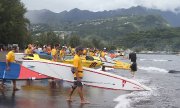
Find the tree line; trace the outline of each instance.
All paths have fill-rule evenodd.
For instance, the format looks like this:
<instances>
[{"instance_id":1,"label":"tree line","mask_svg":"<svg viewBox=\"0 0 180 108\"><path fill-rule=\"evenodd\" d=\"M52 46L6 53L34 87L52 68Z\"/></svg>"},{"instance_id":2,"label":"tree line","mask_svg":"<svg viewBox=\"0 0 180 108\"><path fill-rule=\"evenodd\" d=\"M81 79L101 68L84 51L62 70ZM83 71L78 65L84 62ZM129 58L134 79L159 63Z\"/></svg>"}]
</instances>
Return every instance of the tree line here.
<instances>
[{"instance_id":1,"label":"tree line","mask_svg":"<svg viewBox=\"0 0 180 108\"><path fill-rule=\"evenodd\" d=\"M20 0L0 0L0 43L5 45L10 44L19 44L20 47L24 46L29 40L30 42L30 35L28 31L29 20L24 17L24 15L26 12L26 10L23 3L20 2Z\"/></svg>"},{"instance_id":2,"label":"tree line","mask_svg":"<svg viewBox=\"0 0 180 108\"><path fill-rule=\"evenodd\" d=\"M20 47L23 48L29 43L34 43L40 45L50 44L52 45L58 43L62 45L69 45L73 47L79 46L88 47L90 48L95 47L101 49L105 47L109 49L122 48L126 49L127 48L135 49L138 51L144 50L161 51L167 50L170 51L180 51L180 28L172 28L167 25L166 21L162 20L159 16L147 15L149 16L138 16L126 18L119 17L111 19L106 19L98 20L93 22L91 21L80 23L83 26L79 26L75 24L68 25L64 26L58 28L63 28L70 31L75 31L70 34L63 37L53 32L53 28L47 27L49 26L44 26L44 28L37 29L35 32L30 29L30 24L29 20L24 17L26 10L23 3L20 2L20 0L1 0L0 3L0 44L19 44ZM61 30L64 31L66 30Z\"/></svg>"}]
</instances>

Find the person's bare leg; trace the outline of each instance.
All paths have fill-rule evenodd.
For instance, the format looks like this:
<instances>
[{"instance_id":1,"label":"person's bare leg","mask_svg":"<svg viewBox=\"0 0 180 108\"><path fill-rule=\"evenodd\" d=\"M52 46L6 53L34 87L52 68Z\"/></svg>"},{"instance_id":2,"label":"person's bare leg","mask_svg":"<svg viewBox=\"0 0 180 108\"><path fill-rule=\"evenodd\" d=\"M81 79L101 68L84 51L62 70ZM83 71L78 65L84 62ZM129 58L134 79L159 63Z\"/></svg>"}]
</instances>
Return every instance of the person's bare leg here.
<instances>
[{"instance_id":1,"label":"person's bare leg","mask_svg":"<svg viewBox=\"0 0 180 108\"><path fill-rule=\"evenodd\" d=\"M3 79L0 85L0 90L3 90L4 88L4 81Z\"/></svg>"},{"instance_id":2,"label":"person's bare leg","mask_svg":"<svg viewBox=\"0 0 180 108\"><path fill-rule=\"evenodd\" d=\"M131 71L132 77L133 78L134 78L135 72L136 71Z\"/></svg>"},{"instance_id":3,"label":"person's bare leg","mask_svg":"<svg viewBox=\"0 0 180 108\"><path fill-rule=\"evenodd\" d=\"M81 103L85 104L89 104L90 102L84 99L83 90L82 91L83 87L78 87L78 91L81 101Z\"/></svg>"},{"instance_id":4,"label":"person's bare leg","mask_svg":"<svg viewBox=\"0 0 180 108\"><path fill-rule=\"evenodd\" d=\"M16 80L13 80L13 90L15 91L19 90L16 86Z\"/></svg>"},{"instance_id":5,"label":"person's bare leg","mask_svg":"<svg viewBox=\"0 0 180 108\"><path fill-rule=\"evenodd\" d=\"M27 80L26 81L26 85L29 86L30 86L32 82L33 81L29 79Z\"/></svg>"}]
</instances>

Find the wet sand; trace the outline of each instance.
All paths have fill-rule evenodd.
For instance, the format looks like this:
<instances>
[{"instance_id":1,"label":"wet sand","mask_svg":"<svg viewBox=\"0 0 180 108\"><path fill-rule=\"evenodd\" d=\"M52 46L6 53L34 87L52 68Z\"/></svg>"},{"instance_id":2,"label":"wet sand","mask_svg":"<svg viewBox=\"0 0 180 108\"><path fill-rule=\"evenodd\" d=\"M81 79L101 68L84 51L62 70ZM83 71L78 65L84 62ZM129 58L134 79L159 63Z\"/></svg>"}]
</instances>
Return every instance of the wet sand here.
<instances>
[{"instance_id":1,"label":"wet sand","mask_svg":"<svg viewBox=\"0 0 180 108\"><path fill-rule=\"evenodd\" d=\"M26 108L24 107L31 108L113 108L116 106L117 102L112 101L119 96L119 95L128 93L130 93L126 91L114 90L110 90L97 88L84 86L84 94L86 98L90 101L90 104L80 104L80 99L76 91L73 96L73 102L67 102L66 100L68 96L70 88L72 84L72 83L65 82L61 81L56 81L56 85L50 85L52 84L48 82L50 81L46 79L47 80L36 80L32 81L31 85L27 85L25 81L17 81L17 85L20 90L15 92L13 92L12 87L12 83L7 83L6 85L6 89L3 93L3 91L0 92L0 108ZM5 52L0 52L0 60L3 61L5 60Z\"/></svg>"}]
</instances>

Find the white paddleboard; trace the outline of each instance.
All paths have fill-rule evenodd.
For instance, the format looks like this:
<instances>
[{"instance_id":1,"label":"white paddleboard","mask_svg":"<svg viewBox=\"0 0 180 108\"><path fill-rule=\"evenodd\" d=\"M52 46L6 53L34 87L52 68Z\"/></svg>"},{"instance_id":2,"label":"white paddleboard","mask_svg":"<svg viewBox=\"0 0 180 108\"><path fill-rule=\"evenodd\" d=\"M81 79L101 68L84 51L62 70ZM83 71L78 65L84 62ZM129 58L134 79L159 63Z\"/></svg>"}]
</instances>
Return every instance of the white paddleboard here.
<instances>
[{"instance_id":1,"label":"white paddleboard","mask_svg":"<svg viewBox=\"0 0 180 108\"><path fill-rule=\"evenodd\" d=\"M101 71L95 69L87 68L83 68L83 70L84 76L82 81L84 85L96 87L101 88L117 90L150 90L149 88L143 85L136 81L125 78L114 74ZM71 69L72 65L68 64L61 63L57 62L46 61L30 60L21 60L22 65L38 73L49 76L54 78L61 79L65 81L72 82L74 81L73 75L71 71Z\"/></svg>"}]
</instances>

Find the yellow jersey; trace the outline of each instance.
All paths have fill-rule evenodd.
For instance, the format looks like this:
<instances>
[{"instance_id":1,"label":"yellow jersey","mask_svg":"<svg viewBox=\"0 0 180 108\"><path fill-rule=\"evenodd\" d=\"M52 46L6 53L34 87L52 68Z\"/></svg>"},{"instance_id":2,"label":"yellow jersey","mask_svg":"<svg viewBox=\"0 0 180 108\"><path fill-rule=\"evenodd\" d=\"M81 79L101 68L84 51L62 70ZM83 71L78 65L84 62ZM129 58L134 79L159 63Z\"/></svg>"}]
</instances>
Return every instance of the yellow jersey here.
<instances>
[{"instance_id":1,"label":"yellow jersey","mask_svg":"<svg viewBox=\"0 0 180 108\"><path fill-rule=\"evenodd\" d=\"M51 51L51 55L54 56L57 54L57 50L56 49L52 49Z\"/></svg>"},{"instance_id":2,"label":"yellow jersey","mask_svg":"<svg viewBox=\"0 0 180 108\"><path fill-rule=\"evenodd\" d=\"M6 60L9 62L14 62L15 60L15 55L13 51L12 51L8 52L8 54L6 56Z\"/></svg>"},{"instance_id":3,"label":"yellow jersey","mask_svg":"<svg viewBox=\"0 0 180 108\"><path fill-rule=\"evenodd\" d=\"M83 77L83 72L82 61L80 57L76 54L74 57L74 59L73 64L76 69L77 67L78 73L78 75L79 77ZM76 77L76 73L74 73L74 77Z\"/></svg>"},{"instance_id":4,"label":"yellow jersey","mask_svg":"<svg viewBox=\"0 0 180 108\"><path fill-rule=\"evenodd\" d=\"M105 57L105 52L103 50L100 54L101 57Z\"/></svg>"},{"instance_id":5,"label":"yellow jersey","mask_svg":"<svg viewBox=\"0 0 180 108\"><path fill-rule=\"evenodd\" d=\"M95 56L95 53L91 51L90 54L90 56Z\"/></svg>"},{"instance_id":6,"label":"yellow jersey","mask_svg":"<svg viewBox=\"0 0 180 108\"><path fill-rule=\"evenodd\" d=\"M32 54L32 49L27 48L25 51L25 54Z\"/></svg>"},{"instance_id":7,"label":"yellow jersey","mask_svg":"<svg viewBox=\"0 0 180 108\"><path fill-rule=\"evenodd\" d=\"M65 56L65 50L60 50L60 55L58 56L63 57Z\"/></svg>"},{"instance_id":8,"label":"yellow jersey","mask_svg":"<svg viewBox=\"0 0 180 108\"><path fill-rule=\"evenodd\" d=\"M85 48L83 51L83 55L87 55L87 50Z\"/></svg>"},{"instance_id":9,"label":"yellow jersey","mask_svg":"<svg viewBox=\"0 0 180 108\"><path fill-rule=\"evenodd\" d=\"M53 58L52 61L57 61L57 55L58 57L57 52L57 50L55 48L51 50L51 54Z\"/></svg>"},{"instance_id":10,"label":"yellow jersey","mask_svg":"<svg viewBox=\"0 0 180 108\"><path fill-rule=\"evenodd\" d=\"M72 55L75 54L75 48L71 48L71 53Z\"/></svg>"}]
</instances>

